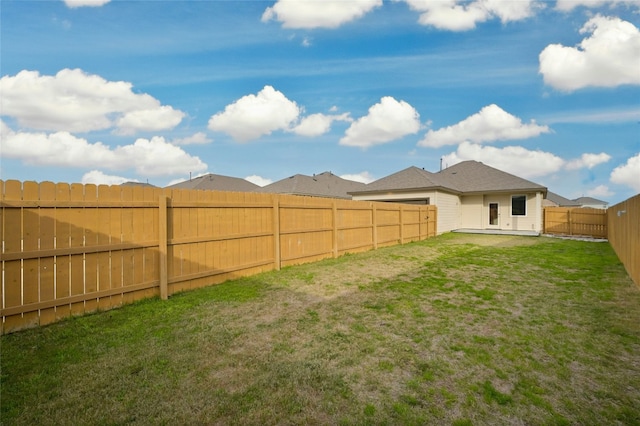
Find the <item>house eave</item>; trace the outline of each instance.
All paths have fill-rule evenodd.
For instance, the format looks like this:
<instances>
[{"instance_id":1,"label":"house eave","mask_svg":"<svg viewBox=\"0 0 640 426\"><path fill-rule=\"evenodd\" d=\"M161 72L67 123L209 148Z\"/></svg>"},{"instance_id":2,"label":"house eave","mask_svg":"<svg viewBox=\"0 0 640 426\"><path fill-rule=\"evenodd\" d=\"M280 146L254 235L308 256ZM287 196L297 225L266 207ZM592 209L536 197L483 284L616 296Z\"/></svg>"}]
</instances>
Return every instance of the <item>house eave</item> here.
<instances>
[{"instance_id":1,"label":"house eave","mask_svg":"<svg viewBox=\"0 0 640 426\"><path fill-rule=\"evenodd\" d=\"M542 192L546 197L547 188L522 188L500 189L480 191L460 191L449 188L439 186L437 187L403 188L404 189L388 190L382 190L360 191L348 192L349 195L354 196L380 195L393 194L407 194L420 192L439 191L450 193L456 195L471 195L494 194L534 193Z\"/></svg>"},{"instance_id":2,"label":"house eave","mask_svg":"<svg viewBox=\"0 0 640 426\"><path fill-rule=\"evenodd\" d=\"M537 192L543 193L543 196L546 196L547 192L547 188L513 188L511 189L502 189L479 191L466 191L461 193L461 195L472 195L495 194L506 194L529 193L539 193Z\"/></svg>"},{"instance_id":3,"label":"house eave","mask_svg":"<svg viewBox=\"0 0 640 426\"><path fill-rule=\"evenodd\" d=\"M412 194L422 192L440 191L450 193L456 195L461 195L464 193L452 189L440 186L435 187L428 187L408 188L396 189L384 190L380 190L358 191L348 192L349 195L354 196L380 195L393 194Z\"/></svg>"}]
</instances>

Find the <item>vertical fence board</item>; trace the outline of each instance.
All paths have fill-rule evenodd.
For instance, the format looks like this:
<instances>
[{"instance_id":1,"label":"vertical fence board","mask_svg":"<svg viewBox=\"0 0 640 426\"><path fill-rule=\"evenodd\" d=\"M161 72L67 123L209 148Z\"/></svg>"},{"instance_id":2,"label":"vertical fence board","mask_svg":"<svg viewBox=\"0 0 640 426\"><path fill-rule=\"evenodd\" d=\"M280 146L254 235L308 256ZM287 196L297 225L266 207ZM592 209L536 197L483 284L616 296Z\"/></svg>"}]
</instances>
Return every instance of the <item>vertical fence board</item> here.
<instances>
[{"instance_id":1,"label":"vertical fence board","mask_svg":"<svg viewBox=\"0 0 640 426\"><path fill-rule=\"evenodd\" d=\"M111 250L100 252L97 256L97 291L105 291L111 289ZM96 215L97 244L100 246L107 246L111 244L110 208L96 208ZM97 189L97 195L98 205L107 204L110 200L110 187L106 185L99 185ZM98 309L104 310L112 308L111 300L111 296L101 296L98 301Z\"/></svg>"},{"instance_id":2,"label":"vertical fence board","mask_svg":"<svg viewBox=\"0 0 640 426\"><path fill-rule=\"evenodd\" d=\"M55 299L61 299L70 296L71 292L71 277L70 273L71 267L71 255L56 255L56 290ZM56 233L56 249L66 249L70 247L71 229L69 211L67 207L59 207L55 209ZM56 202L63 203L70 201L70 186L65 183L58 183L55 188L56 192ZM56 319L61 319L70 316L70 304L56 305Z\"/></svg>"},{"instance_id":3,"label":"vertical fence board","mask_svg":"<svg viewBox=\"0 0 640 426\"><path fill-rule=\"evenodd\" d=\"M132 258L132 280L131 285L135 285L142 284L144 280L144 248L134 248L131 250ZM132 222L132 229L131 242L144 242L144 212L145 208L131 208ZM143 201L144 197L144 187L136 186L131 188L131 199L134 201ZM146 290L139 290L126 295L130 300L134 301L145 296Z\"/></svg>"},{"instance_id":4,"label":"vertical fence board","mask_svg":"<svg viewBox=\"0 0 640 426\"><path fill-rule=\"evenodd\" d=\"M133 249L124 249L122 252L122 273L123 303L130 303L135 301L134 296L131 292L127 291L127 287L131 287L135 282L134 273L134 256ZM123 243L130 243L134 242L134 209L131 207L123 207L122 210L121 234ZM122 201L130 203L133 201L133 188L124 186L120 188Z\"/></svg>"},{"instance_id":5,"label":"vertical fence board","mask_svg":"<svg viewBox=\"0 0 640 426\"><path fill-rule=\"evenodd\" d=\"M69 212L71 227L71 232L70 239L72 248L77 248L84 247L84 208L78 207L71 207ZM73 254L71 257L71 296L73 296L85 294L84 271L84 254ZM77 184L72 184L70 188L70 201L84 201L84 189L83 185ZM84 307L84 301L72 303L71 308L71 314L76 315L83 314L85 310Z\"/></svg>"},{"instance_id":6,"label":"vertical fence board","mask_svg":"<svg viewBox=\"0 0 640 426\"><path fill-rule=\"evenodd\" d=\"M39 302L39 282L40 262L40 258L32 258L23 260L23 267L22 288L23 297L22 304L27 305ZM28 252L39 250L39 235L40 233L39 208L22 208L23 216L22 222L23 224L23 251ZM39 198L39 185L34 182L25 182L23 185L23 200L28 201L37 201ZM38 312L32 312L23 313L23 324L26 326L39 323Z\"/></svg>"},{"instance_id":7,"label":"vertical fence board","mask_svg":"<svg viewBox=\"0 0 640 426\"><path fill-rule=\"evenodd\" d=\"M39 302L46 302L54 300L55 296L55 256L48 256L40 259L39 282ZM55 207L41 207L39 212L40 218L40 241L39 246L40 250L51 250L55 248L56 231L55 220ZM56 194L56 186L51 182L44 182L40 184L40 200L51 202L55 200ZM45 325L56 321L55 307L42 309L39 314L39 321L40 325Z\"/></svg>"},{"instance_id":8,"label":"vertical fence board","mask_svg":"<svg viewBox=\"0 0 640 426\"><path fill-rule=\"evenodd\" d=\"M215 228L214 224L215 220L216 210L213 206L213 193L210 191L202 191L202 201L208 205L209 207L202 209L202 215L199 219L198 223L203 236L211 238L215 236ZM204 254L204 269L211 273L215 273L215 242L211 241L206 241L203 248Z\"/></svg>"},{"instance_id":9,"label":"vertical fence board","mask_svg":"<svg viewBox=\"0 0 640 426\"><path fill-rule=\"evenodd\" d=\"M123 286L123 250L110 250L110 287L113 289L121 289ZM109 221L109 239L112 244L119 244L123 242L122 235L122 207L108 207ZM110 186L108 193L108 202L120 202L122 199L122 191L120 186ZM123 302L123 297L122 293L116 293L111 296L110 303L112 307L122 306Z\"/></svg>"},{"instance_id":10,"label":"vertical fence board","mask_svg":"<svg viewBox=\"0 0 640 426\"><path fill-rule=\"evenodd\" d=\"M98 243L97 220L97 209L91 206L84 207L84 216L83 220L84 224L84 237L85 247L95 247ZM85 253L85 294L89 294L97 292L98 288L98 253ZM97 185L89 184L85 186L84 200L92 205L97 205ZM96 297L85 298L85 312L93 312L97 310L98 306L98 301Z\"/></svg>"},{"instance_id":11,"label":"vertical fence board","mask_svg":"<svg viewBox=\"0 0 640 426\"><path fill-rule=\"evenodd\" d=\"M156 246L143 248L143 264L144 271L142 281L145 283L159 281L159 248ZM142 239L145 244L158 239L159 231L158 223L159 217L157 207L143 209L143 228ZM157 203L159 199L159 192L152 188L145 187L142 194L144 202L153 203ZM159 294L159 287L157 288L150 288L145 291L145 297L149 297Z\"/></svg>"},{"instance_id":12,"label":"vertical fence board","mask_svg":"<svg viewBox=\"0 0 640 426\"><path fill-rule=\"evenodd\" d=\"M3 308L17 307L22 305L22 260L12 260L10 261L4 261L4 279L3 284L4 304ZM3 216L4 222L4 249L6 253L16 253L22 251L22 209L18 208L3 208L4 212ZM8 201L22 200L22 183L11 180L4 183L4 199ZM9 332L23 327L22 313L5 317L3 332Z\"/></svg>"},{"instance_id":13,"label":"vertical fence board","mask_svg":"<svg viewBox=\"0 0 640 426\"><path fill-rule=\"evenodd\" d=\"M158 207L158 236L159 244L158 248L159 256L159 276L160 296L162 300L166 300L168 297L168 281L167 258L167 241L168 235L167 228L168 224L167 213L167 197L163 190L159 196Z\"/></svg>"}]
</instances>

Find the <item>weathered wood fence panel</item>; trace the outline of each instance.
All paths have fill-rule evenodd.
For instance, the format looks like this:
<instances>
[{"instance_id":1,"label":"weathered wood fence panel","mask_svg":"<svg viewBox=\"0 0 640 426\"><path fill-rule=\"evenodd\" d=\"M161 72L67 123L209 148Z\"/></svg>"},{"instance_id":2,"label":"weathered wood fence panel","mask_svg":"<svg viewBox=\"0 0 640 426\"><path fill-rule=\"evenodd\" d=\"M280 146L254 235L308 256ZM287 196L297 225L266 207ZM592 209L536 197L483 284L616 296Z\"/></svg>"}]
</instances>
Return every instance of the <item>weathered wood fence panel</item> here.
<instances>
[{"instance_id":1,"label":"weathered wood fence panel","mask_svg":"<svg viewBox=\"0 0 640 426\"><path fill-rule=\"evenodd\" d=\"M553 207L544 207L544 233L550 234L563 235L587 236L598 238L607 238L607 211L602 209Z\"/></svg>"},{"instance_id":2,"label":"weathered wood fence panel","mask_svg":"<svg viewBox=\"0 0 640 426\"><path fill-rule=\"evenodd\" d=\"M628 273L636 285L640 286L640 193L634 197L608 208L608 224L609 234L608 238L611 245L619 258L624 265Z\"/></svg>"},{"instance_id":3,"label":"weathered wood fence panel","mask_svg":"<svg viewBox=\"0 0 640 426\"><path fill-rule=\"evenodd\" d=\"M0 181L0 227L2 282L0 289L2 333L37 325L44 325L65 317L111 308L156 295L166 298L175 293L294 264L314 261L360 251L425 239L436 235L437 207L267 194L177 190L166 190L158 188Z\"/></svg>"}]
</instances>

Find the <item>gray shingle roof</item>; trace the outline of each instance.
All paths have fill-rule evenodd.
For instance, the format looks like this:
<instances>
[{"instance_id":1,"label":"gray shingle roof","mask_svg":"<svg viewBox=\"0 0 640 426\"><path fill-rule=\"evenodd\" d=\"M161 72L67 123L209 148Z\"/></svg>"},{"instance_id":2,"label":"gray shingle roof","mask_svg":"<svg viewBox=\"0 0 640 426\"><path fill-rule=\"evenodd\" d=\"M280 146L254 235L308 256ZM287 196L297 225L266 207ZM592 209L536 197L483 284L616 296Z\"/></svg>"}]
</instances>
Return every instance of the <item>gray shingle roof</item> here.
<instances>
[{"instance_id":1,"label":"gray shingle roof","mask_svg":"<svg viewBox=\"0 0 640 426\"><path fill-rule=\"evenodd\" d=\"M600 200L590 197L580 197L573 200L575 202L579 205L599 205L597 204L606 205L608 204L608 202Z\"/></svg>"},{"instance_id":2,"label":"gray shingle roof","mask_svg":"<svg viewBox=\"0 0 640 426\"><path fill-rule=\"evenodd\" d=\"M509 191L520 190L537 190L546 191L546 187L505 172L476 161L465 161L447 168L437 173L455 189L464 193L475 192Z\"/></svg>"},{"instance_id":3,"label":"gray shingle roof","mask_svg":"<svg viewBox=\"0 0 640 426\"><path fill-rule=\"evenodd\" d=\"M119 185L122 186L141 187L145 187L156 188L156 186L148 183L138 182L130 181L128 181L121 184Z\"/></svg>"},{"instance_id":4,"label":"gray shingle roof","mask_svg":"<svg viewBox=\"0 0 640 426\"><path fill-rule=\"evenodd\" d=\"M561 207L565 207L580 206L578 202L568 199L550 191L548 191L547 194L546 199Z\"/></svg>"},{"instance_id":5,"label":"gray shingle roof","mask_svg":"<svg viewBox=\"0 0 640 426\"><path fill-rule=\"evenodd\" d=\"M362 189L357 192L401 191L404 190L443 187L443 182L437 174L413 166L372 182L368 184Z\"/></svg>"},{"instance_id":6,"label":"gray shingle roof","mask_svg":"<svg viewBox=\"0 0 640 426\"><path fill-rule=\"evenodd\" d=\"M432 173L416 167L410 167L401 171L380 179L369 184L362 190L351 192L361 194L369 192L442 189L450 192L457 193L493 192L510 191L541 191L546 192L546 187L494 168L477 161L464 161L436 173Z\"/></svg>"},{"instance_id":7,"label":"gray shingle roof","mask_svg":"<svg viewBox=\"0 0 640 426\"><path fill-rule=\"evenodd\" d=\"M224 191L243 192L255 192L260 189L260 187L244 179L214 174L207 174L192 179L169 186L166 188L175 189L185 189L208 190Z\"/></svg>"},{"instance_id":8,"label":"gray shingle roof","mask_svg":"<svg viewBox=\"0 0 640 426\"><path fill-rule=\"evenodd\" d=\"M352 197L347 193L364 189L366 184L341 178L329 172L324 172L319 174L311 176L297 174L265 186L259 189L260 192L315 196L350 199Z\"/></svg>"}]
</instances>

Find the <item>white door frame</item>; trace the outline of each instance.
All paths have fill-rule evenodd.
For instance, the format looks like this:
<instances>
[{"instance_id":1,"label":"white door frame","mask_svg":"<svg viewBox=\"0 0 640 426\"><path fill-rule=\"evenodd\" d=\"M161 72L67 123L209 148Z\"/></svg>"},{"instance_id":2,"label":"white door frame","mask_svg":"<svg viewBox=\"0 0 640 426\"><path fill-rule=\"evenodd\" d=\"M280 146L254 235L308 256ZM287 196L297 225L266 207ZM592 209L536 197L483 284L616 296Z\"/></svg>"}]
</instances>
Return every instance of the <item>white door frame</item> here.
<instances>
[{"instance_id":1,"label":"white door frame","mask_svg":"<svg viewBox=\"0 0 640 426\"><path fill-rule=\"evenodd\" d=\"M487 228L497 229L500 228L500 203L496 201L490 201L487 206L488 210L487 222L486 224ZM491 208L492 204L496 206L496 211L497 215L495 219L495 223L493 225L491 222Z\"/></svg>"}]
</instances>

